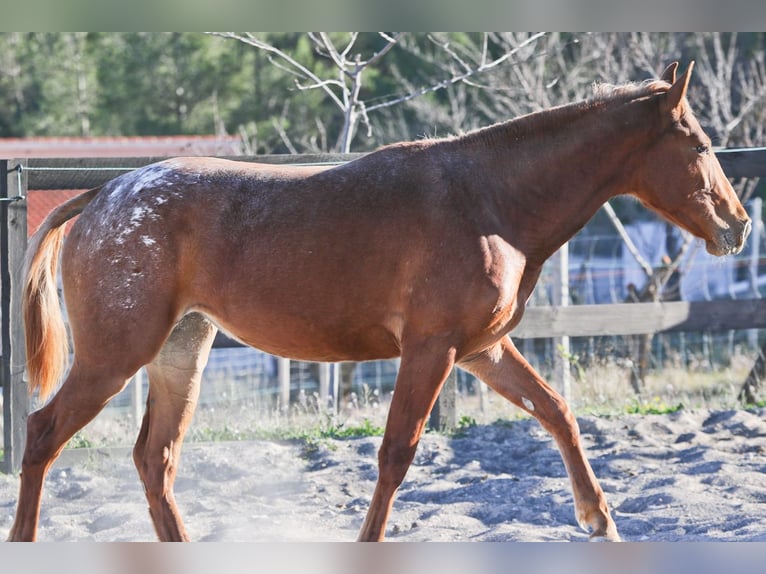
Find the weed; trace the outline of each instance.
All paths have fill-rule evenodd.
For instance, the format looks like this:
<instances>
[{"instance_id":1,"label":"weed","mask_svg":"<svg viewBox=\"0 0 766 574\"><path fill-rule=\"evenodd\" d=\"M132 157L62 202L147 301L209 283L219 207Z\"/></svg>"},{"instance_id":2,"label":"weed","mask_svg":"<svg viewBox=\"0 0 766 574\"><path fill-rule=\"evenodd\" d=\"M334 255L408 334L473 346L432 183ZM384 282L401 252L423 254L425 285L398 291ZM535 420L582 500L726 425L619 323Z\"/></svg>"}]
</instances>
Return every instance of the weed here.
<instances>
[{"instance_id":1,"label":"weed","mask_svg":"<svg viewBox=\"0 0 766 574\"><path fill-rule=\"evenodd\" d=\"M222 428L213 428L209 427L195 428L190 434L190 440L196 442L212 442L227 441L246 440L250 438L254 438L250 433L237 430L226 425Z\"/></svg>"},{"instance_id":2,"label":"weed","mask_svg":"<svg viewBox=\"0 0 766 574\"><path fill-rule=\"evenodd\" d=\"M96 445L81 432L78 432L70 439L65 448L92 448Z\"/></svg>"},{"instance_id":3,"label":"weed","mask_svg":"<svg viewBox=\"0 0 766 574\"><path fill-rule=\"evenodd\" d=\"M304 459L310 459L315 457L318 453L321 445L320 440L315 437L307 437L302 440L303 443L300 456Z\"/></svg>"},{"instance_id":4,"label":"weed","mask_svg":"<svg viewBox=\"0 0 766 574\"><path fill-rule=\"evenodd\" d=\"M477 426L477 422L475 418L471 416L467 415L462 415L458 421L455 430L451 433L454 437L458 438L463 437L467 434L470 428Z\"/></svg>"},{"instance_id":5,"label":"weed","mask_svg":"<svg viewBox=\"0 0 766 574\"><path fill-rule=\"evenodd\" d=\"M325 438L350 438L363 437L382 436L385 429L374 424L366 417L361 425L345 427L343 423L339 423L321 432L320 435Z\"/></svg>"},{"instance_id":6,"label":"weed","mask_svg":"<svg viewBox=\"0 0 766 574\"><path fill-rule=\"evenodd\" d=\"M331 439L342 439L377 436L382 436L384 429L375 425L368 419L365 419L361 425L355 426L344 427L343 423L330 422L322 428L310 429L299 433L293 438L302 442L301 458L313 458L322 448L334 450L338 447L329 441Z\"/></svg>"},{"instance_id":7,"label":"weed","mask_svg":"<svg viewBox=\"0 0 766 574\"><path fill-rule=\"evenodd\" d=\"M560 356L569 364L571 369L573 370L577 381L582 381L585 379L586 373L585 369L582 364L579 356L570 352L566 351L563 345L558 345L557 350Z\"/></svg>"},{"instance_id":8,"label":"weed","mask_svg":"<svg viewBox=\"0 0 766 574\"><path fill-rule=\"evenodd\" d=\"M636 400L625 408L628 414L639 414L643 415L648 414L668 414L677 412L683 408L683 403L678 403L674 405L667 405L660 397L656 396L649 402Z\"/></svg>"}]
</instances>

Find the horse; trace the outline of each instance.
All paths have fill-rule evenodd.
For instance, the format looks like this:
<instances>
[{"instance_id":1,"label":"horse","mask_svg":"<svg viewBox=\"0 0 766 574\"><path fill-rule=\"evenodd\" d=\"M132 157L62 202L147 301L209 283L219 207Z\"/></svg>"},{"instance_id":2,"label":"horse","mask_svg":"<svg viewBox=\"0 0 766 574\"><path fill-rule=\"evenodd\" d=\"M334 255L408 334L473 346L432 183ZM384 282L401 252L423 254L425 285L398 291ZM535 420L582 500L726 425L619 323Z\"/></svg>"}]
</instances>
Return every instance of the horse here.
<instances>
[{"instance_id":1,"label":"horse","mask_svg":"<svg viewBox=\"0 0 766 574\"><path fill-rule=\"evenodd\" d=\"M56 395L28 418L17 511L9 540L35 540L45 474L71 436L100 412L139 368L146 366L149 382L146 409L133 453L158 539L165 541L189 540L173 492L184 436L195 409L203 370L217 330L268 353L307 361L360 361L401 357L378 460L378 478L358 540L382 541L395 496L412 461L429 414L448 374L457 365L535 418L555 439L571 482L576 519L592 538L620 540L605 495L586 457L572 410L519 353L509 334L519 322L545 261L611 198L625 193L705 242L707 252L719 256L741 252L752 224L721 168L686 96L694 62L678 79L676 61L657 78L636 84L603 86L589 99L529 114L457 136L392 144L338 166L277 166L210 158L173 158L126 173L71 200L51 212L30 241L23 294L29 386L44 402L63 378ZM74 352L67 375L68 341L56 285L59 265ZM78 214L65 240L63 225Z\"/></svg>"}]
</instances>

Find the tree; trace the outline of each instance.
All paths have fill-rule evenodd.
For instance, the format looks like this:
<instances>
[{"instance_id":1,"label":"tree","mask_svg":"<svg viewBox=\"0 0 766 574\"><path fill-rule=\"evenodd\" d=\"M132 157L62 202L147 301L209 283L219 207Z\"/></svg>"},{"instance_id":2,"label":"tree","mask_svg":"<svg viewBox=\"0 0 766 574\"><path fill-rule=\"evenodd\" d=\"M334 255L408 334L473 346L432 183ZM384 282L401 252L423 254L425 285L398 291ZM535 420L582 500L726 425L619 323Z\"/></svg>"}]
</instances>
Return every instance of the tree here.
<instances>
[{"instance_id":1,"label":"tree","mask_svg":"<svg viewBox=\"0 0 766 574\"><path fill-rule=\"evenodd\" d=\"M5 33L0 36L2 44L0 91L5 95L0 118L0 133L5 136L20 136L29 133L51 132L61 135L90 135L90 116L96 101L91 90L92 82L92 68L88 46L88 33Z\"/></svg>"},{"instance_id":2,"label":"tree","mask_svg":"<svg viewBox=\"0 0 766 574\"><path fill-rule=\"evenodd\" d=\"M0 135L6 137L19 135L21 130L20 119L27 105L28 75L23 74L24 64L21 52L21 46L24 34L17 32L0 34Z\"/></svg>"},{"instance_id":3,"label":"tree","mask_svg":"<svg viewBox=\"0 0 766 574\"><path fill-rule=\"evenodd\" d=\"M126 135L155 134L214 133L220 130L221 121L220 116L221 101L231 87L231 79L226 75L233 71L232 58L214 49L209 38L199 34L177 33L125 33L121 34L100 34L98 38L99 48L97 65L100 103L98 113L94 120L101 133Z\"/></svg>"},{"instance_id":4,"label":"tree","mask_svg":"<svg viewBox=\"0 0 766 574\"><path fill-rule=\"evenodd\" d=\"M349 152L360 125L365 125L369 137L372 129L369 113L392 107L461 82L466 82L473 77L491 70L510 59L523 48L533 45L543 34L533 34L522 44L493 55L490 50L490 34L484 34L480 55L471 62L464 60L458 52L452 48L449 41L432 40L456 67L449 67L449 74L418 88L410 87L407 94L378 97L373 104L364 98L365 79L372 76L385 58L402 40L403 34L377 33L378 42L368 42L373 46L365 52L360 48L360 33L351 33L347 35L333 35L326 33L307 33L314 51L331 67L315 67L276 45L251 33L214 33L222 37L237 40L269 54L270 62L295 77L295 87L300 91L321 90L342 115L342 122L334 149L344 153Z\"/></svg>"}]
</instances>

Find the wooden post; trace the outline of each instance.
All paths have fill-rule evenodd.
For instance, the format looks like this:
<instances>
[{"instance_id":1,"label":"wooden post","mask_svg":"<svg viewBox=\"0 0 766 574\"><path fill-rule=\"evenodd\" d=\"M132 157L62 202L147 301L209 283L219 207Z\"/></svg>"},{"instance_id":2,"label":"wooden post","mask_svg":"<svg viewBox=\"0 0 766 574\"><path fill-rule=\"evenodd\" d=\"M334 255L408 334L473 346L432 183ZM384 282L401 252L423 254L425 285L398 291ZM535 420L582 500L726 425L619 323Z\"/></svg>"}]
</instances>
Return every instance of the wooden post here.
<instances>
[{"instance_id":1,"label":"wooden post","mask_svg":"<svg viewBox=\"0 0 766 574\"><path fill-rule=\"evenodd\" d=\"M319 394L320 408L324 411L328 406L330 394L331 364L326 362L319 363L318 375L319 381Z\"/></svg>"},{"instance_id":2,"label":"wooden post","mask_svg":"<svg viewBox=\"0 0 766 574\"><path fill-rule=\"evenodd\" d=\"M339 396L341 388L341 363L337 362L332 364L331 374L332 373L331 381L332 397L333 404L332 407L332 412L333 416L337 416L339 409Z\"/></svg>"},{"instance_id":3,"label":"wooden post","mask_svg":"<svg viewBox=\"0 0 766 574\"><path fill-rule=\"evenodd\" d=\"M329 408L330 413L333 417L338 415L339 402L338 397L339 391L340 363L330 363L324 362L319 364L319 394L320 406L323 413Z\"/></svg>"},{"instance_id":4,"label":"wooden post","mask_svg":"<svg viewBox=\"0 0 766 574\"><path fill-rule=\"evenodd\" d=\"M749 240L751 248L749 264L749 273L751 285L751 297L756 298L760 296L758 285L758 270L760 262L760 242L761 234L763 201L759 196L751 200L749 213L752 223L752 229L751 236ZM758 349L758 331L751 328L748 332L748 341L751 349Z\"/></svg>"},{"instance_id":5,"label":"wooden post","mask_svg":"<svg viewBox=\"0 0 766 574\"><path fill-rule=\"evenodd\" d=\"M569 254L568 243L564 243L553 257L554 269L553 299L552 304L557 307L565 307L569 305ZM569 359L570 355L570 338L566 335L554 338L554 370L556 382L564 398L568 400L571 396L571 379Z\"/></svg>"},{"instance_id":6,"label":"wooden post","mask_svg":"<svg viewBox=\"0 0 766 574\"><path fill-rule=\"evenodd\" d=\"M0 371L3 391L4 441L3 472L16 473L20 468L26 437L26 423L29 410L29 399L24 378L25 352L23 326L21 318L21 291L24 255L26 250L27 232L26 173L16 166L25 167L26 161L0 160L0 286L2 303L1 310L2 367Z\"/></svg>"},{"instance_id":7,"label":"wooden post","mask_svg":"<svg viewBox=\"0 0 766 574\"><path fill-rule=\"evenodd\" d=\"M280 411L287 412L289 408L290 396L290 360L282 357L277 357L278 363L277 367L279 387L279 403L278 407Z\"/></svg>"},{"instance_id":8,"label":"wooden post","mask_svg":"<svg viewBox=\"0 0 766 574\"><path fill-rule=\"evenodd\" d=\"M143 367L137 371L132 380L131 399L131 411L134 421L135 428L140 429L142 424L143 416L142 414L144 405L143 391L144 375L144 369Z\"/></svg>"},{"instance_id":9,"label":"wooden post","mask_svg":"<svg viewBox=\"0 0 766 574\"><path fill-rule=\"evenodd\" d=\"M453 368L444 384L441 392L432 410L429 420L429 428L441 431L450 431L457 428L457 413L456 408L457 386L457 376L456 369Z\"/></svg>"},{"instance_id":10,"label":"wooden post","mask_svg":"<svg viewBox=\"0 0 766 574\"><path fill-rule=\"evenodd\" d=\"M486 415L489 411L489 389L482 381L476 380L477 392L479 396L479 410L482 415Z\"/></svg>"}]
</instances>

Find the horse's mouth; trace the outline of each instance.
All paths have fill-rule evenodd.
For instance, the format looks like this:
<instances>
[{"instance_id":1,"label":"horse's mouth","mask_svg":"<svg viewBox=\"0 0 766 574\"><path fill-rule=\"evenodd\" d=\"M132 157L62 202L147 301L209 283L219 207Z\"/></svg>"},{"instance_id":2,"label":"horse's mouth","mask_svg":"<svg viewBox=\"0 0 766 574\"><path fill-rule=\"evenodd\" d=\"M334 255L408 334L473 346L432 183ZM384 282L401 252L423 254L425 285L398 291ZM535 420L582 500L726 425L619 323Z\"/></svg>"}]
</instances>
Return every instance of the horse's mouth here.
<instances>
[{"instance_id":1,"label":"horse's mouth","mask_svg":"<svg viewBox=\"0 0 766 574\"><path fill-rule=\"evenodd\" d=\"M750 219L739 225L737 230L730 227L719 232L711 239L706 240L706 251L712 255L717 256L735 255L740 253L744 247L746 240L750 233L752 227Z\"/></svg>"}]
</instances>

